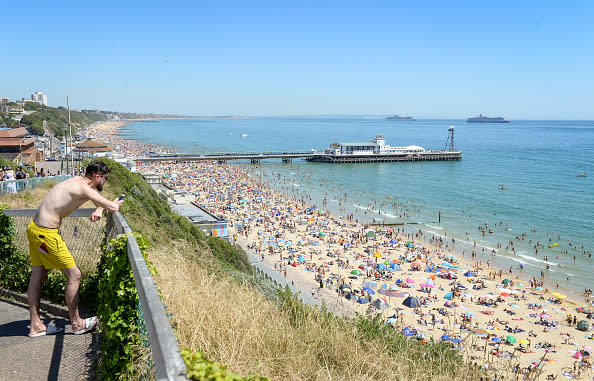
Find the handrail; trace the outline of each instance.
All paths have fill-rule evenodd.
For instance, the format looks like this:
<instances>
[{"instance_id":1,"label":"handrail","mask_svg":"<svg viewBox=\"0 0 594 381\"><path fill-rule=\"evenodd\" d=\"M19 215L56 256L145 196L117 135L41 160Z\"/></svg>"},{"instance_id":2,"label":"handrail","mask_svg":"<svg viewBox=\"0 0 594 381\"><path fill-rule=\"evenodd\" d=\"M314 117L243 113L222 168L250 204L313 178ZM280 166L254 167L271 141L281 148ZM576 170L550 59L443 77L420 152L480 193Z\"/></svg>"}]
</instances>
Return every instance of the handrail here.
<instances>
[{"instance_id":1,"label":"handrail","mask_svg":"<svg viewBox=\"0 0 594 381\"><path fill-rule=\"evenodd\" d=\"M166 313L155 285L142 253L129 225L120 213L112 213L112 218L118 231L127 234L127 251L129 260L134 276L136 286L144 315L147 328L158 380L185 380L186 367L178 346L176 338L172 330Z\"/></svg>"}]
</instances>

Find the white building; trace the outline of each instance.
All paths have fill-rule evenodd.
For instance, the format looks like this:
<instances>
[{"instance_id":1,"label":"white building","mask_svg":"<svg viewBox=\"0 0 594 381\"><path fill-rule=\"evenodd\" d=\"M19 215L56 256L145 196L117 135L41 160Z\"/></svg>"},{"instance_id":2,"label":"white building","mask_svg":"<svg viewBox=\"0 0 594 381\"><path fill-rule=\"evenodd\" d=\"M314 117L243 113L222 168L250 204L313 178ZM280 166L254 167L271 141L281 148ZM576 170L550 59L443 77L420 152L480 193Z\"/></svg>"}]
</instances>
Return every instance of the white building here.
<instances>
[{"instance_id":1,"label":"white building","mask_svg":"<svg viewBox=\"0 0 594 381\"><path fill-rule=\"evenodd\" d=\"M32 100L37 103L47 106L47 95L46 95L39 91L38 91L31 95L31 100Z\"/></svg>"}]
</instances>

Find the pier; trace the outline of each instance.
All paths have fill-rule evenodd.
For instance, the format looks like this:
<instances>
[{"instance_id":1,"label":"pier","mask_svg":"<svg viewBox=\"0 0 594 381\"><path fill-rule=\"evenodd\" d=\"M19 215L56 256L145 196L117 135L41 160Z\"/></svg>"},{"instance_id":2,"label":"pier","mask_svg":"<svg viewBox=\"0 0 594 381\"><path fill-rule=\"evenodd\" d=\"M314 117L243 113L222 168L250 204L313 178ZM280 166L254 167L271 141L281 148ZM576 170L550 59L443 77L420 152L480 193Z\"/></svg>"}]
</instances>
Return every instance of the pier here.
<instances>
[{"instance_id":1,"label":"pier","mask_svg":"<svg viewBox=\"0 0 594 381\"><path fill-rule=\"evenodd\" d=\"M290 152L264 152L260 153L254 152L232 152L226 153L222 152L205 154L193 153L154 155L136 158L136 162L173 161L211 161L226 162L232 160L250 160L250 162L256 164L268 159L280 159L284 163L290 163L295 159L300 159L312 162L337 163L358 163L381 162L404 162L427 161L452 161L461 160L462 155L460 151L429 151L410 153L404 153L384 155L333 154L312 152L294 151Z\"/></svg>"}]
</instances>

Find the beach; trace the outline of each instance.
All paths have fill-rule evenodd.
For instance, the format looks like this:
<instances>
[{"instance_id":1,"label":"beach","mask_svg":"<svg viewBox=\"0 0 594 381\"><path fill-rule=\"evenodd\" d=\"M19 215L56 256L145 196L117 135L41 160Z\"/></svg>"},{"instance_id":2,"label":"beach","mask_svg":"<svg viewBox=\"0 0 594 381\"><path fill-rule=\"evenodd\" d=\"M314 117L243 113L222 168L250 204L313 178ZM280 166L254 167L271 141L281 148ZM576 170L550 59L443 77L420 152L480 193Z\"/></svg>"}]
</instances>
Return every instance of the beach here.
<instances>
[{"instance_id":1,"label":"beach","mask_svg":"<svg viewBox=\"0 0 594 381\"><path fill-rule=\"evenodd\" d=\"M213 214L228 219L231 240L257 256L267 265L280 273L302 290L322 302L331 311L340 316L352 316L356 313L378 313L395 329L414 340L445 341L463 351L467 360L483 366L509 360L507 364L517 364L516 375L526 374L535 368L543 371L537 379L546 379L548 375L570 378L591 378L590 354L593 337L589 328L585 331L578 330L581 321L590 322L588 311L593 308L586 298L571 297L558 290L549 289L538 280L526 277L516 268L496 268L488 261L458 256L449 249L454 243L443 238L399 226L372 225L357 221L352 215L336 216L312 206L303 196L276 193L269 184L282 179L265 176L254 168L210 162L137 163L138 172L154 172L172 186L195 196L195 201ZM138 156L152 151L163 152L163 147L121 139L115 132L126 123L99 123L89 128L96 140L107 144L125 156Z\"/></svg>"}]
</instances>

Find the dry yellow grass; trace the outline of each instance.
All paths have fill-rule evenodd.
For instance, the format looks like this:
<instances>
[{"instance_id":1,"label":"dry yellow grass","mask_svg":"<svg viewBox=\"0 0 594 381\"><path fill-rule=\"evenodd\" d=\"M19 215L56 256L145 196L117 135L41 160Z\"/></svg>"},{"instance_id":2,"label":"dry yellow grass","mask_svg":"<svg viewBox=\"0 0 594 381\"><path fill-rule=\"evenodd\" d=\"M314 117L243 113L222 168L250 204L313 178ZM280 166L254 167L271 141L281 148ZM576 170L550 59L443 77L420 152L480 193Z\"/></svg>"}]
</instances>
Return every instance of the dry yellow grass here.
<instances>
[{"instance_id":1,"label":"dry yellow grass","mask_svg":"<svg viewBox=\"0 0 594 381\"><path fill-rule=\"evenodd\" d=\"M256 374L278 380L426 380L431 371L413 359L402 358L402 361L395 361L388 356L384 348L374 348L358 339L351 324L343 324L339 321L329 322L323 319L322 313L314 309L308 310L309 315L299 327L291 324L289 314L281 312L273 303L251 288L240 285L237 281L220 275L210 274L187 254L188 250L180 242L164 247L154 247L149 250L149 257L159 271L156 279L165 304L174 315L180 347L203 350L209 358L229 366L229 370L242 375Z\"/></svg>"}]
</instances>

